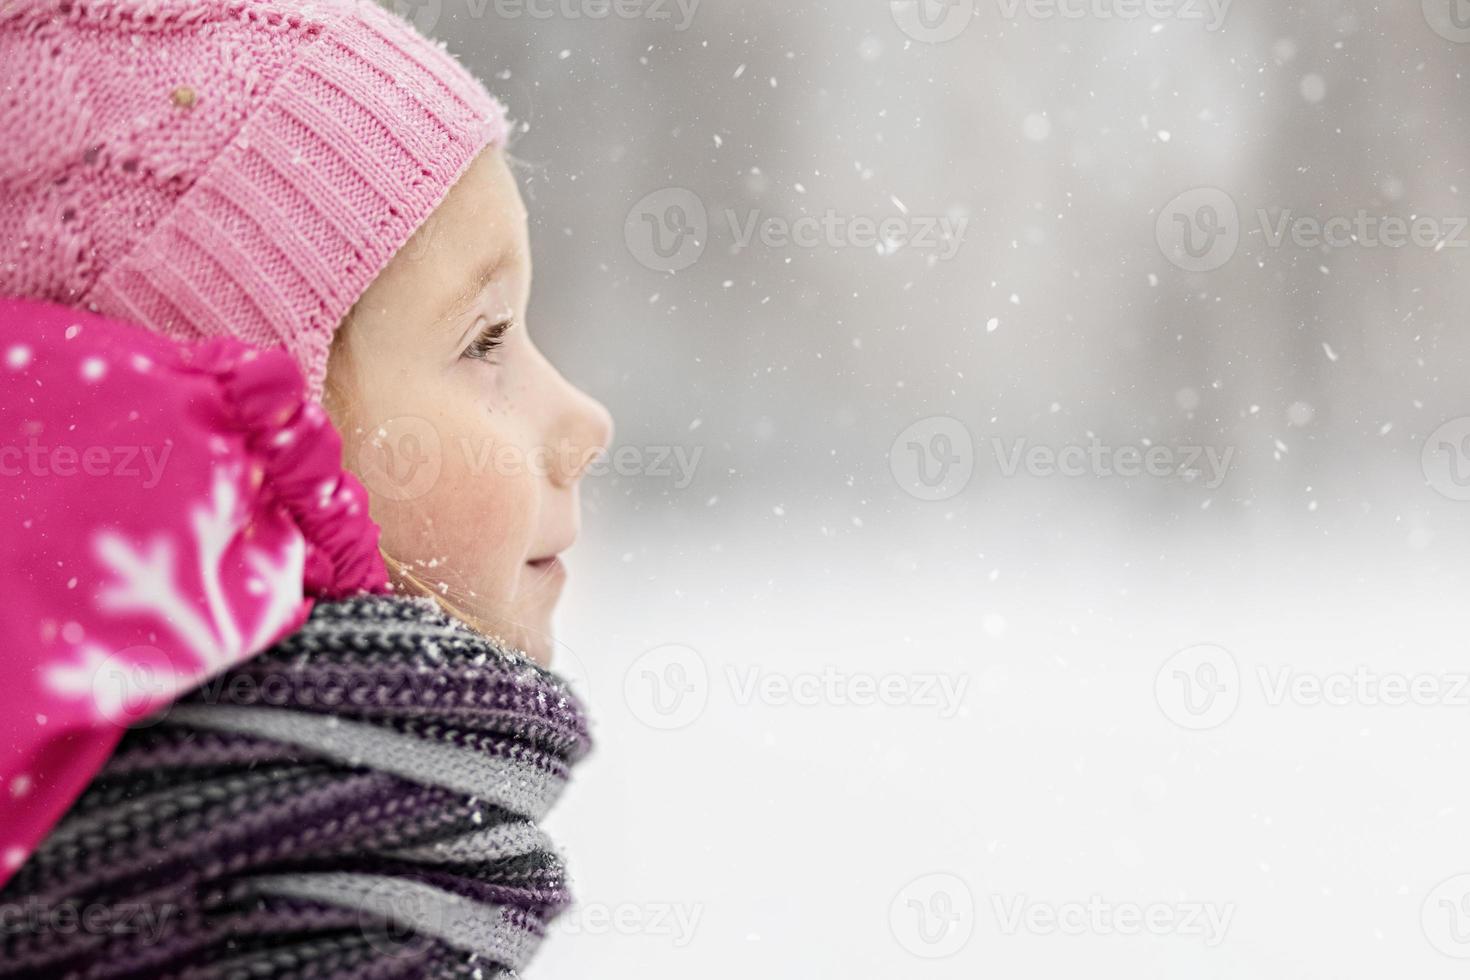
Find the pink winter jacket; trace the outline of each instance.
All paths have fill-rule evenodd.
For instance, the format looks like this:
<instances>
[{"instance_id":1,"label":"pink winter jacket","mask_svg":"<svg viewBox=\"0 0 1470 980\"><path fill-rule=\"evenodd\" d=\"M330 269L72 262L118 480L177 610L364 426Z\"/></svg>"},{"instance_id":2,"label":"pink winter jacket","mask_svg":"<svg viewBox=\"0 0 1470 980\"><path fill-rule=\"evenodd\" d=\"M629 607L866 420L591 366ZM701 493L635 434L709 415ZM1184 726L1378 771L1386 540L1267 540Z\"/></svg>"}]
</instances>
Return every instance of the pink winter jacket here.
<instances>
[{"instance_id":1,"label":"pink winter jacket","mask_svg":"<svg viewBox=\"0 0 1470 980\"><path fill-rule=\"evenodd\" d=\"M106 760L124 729L300 626L313 600L387 589L387 576L362 487L341 468L341 441L320 406L305 398L303 377L288 356L223 339L186 347L117 321L50 304L0 298L0 638L0 886L21 865Z\"/></svg>"}]
</instances>

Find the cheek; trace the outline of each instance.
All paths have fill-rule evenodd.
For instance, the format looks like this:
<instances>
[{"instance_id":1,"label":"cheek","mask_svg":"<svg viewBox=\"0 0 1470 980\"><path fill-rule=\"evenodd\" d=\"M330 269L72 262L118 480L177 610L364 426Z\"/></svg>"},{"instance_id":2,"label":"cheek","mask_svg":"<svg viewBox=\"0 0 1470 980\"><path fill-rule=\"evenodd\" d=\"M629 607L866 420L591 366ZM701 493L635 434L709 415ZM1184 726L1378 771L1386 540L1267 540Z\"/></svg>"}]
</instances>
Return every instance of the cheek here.
<instances>
[{"instance_id":1,"label":"cheek","mask_svg":"<svg viewBox=\"0 0 1470 980\"><path fill-rule=\"evenodd\" d=\"M442 423L434 427L438 453L424 453L426 469L419 474L422 492L412 500L374 500L374 512L383 528L384 548L397 560L409 563L430 584L446 583L451 589L494 605L513 599L529 554L538 513L538 481L510 447L516 445L492 425L454 426Z\"/></svg>"}]
</instances>

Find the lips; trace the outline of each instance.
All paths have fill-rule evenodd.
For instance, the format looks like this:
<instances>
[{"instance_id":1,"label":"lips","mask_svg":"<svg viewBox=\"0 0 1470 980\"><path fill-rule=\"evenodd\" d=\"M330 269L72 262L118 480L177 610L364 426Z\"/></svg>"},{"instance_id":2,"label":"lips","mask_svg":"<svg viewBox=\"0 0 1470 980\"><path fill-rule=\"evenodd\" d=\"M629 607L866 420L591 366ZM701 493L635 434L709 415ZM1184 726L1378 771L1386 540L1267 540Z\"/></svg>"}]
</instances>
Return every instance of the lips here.
<instances>
[{"instance_id":1,"label":"lips","mask_svg":"<svg viewBox=\"0 0 1470 980\"><path fill-rule=\"evenodd\" d=\"M560 561L559 556L571 547L575 538L564 542L550 552L539 557L528 560L526 564L540 568L547 568Z\"/></svg>"},{"instance_id":2,"label":"lips","mask_svg":"<svg viewBox=\"0 0 1470 980\"><path fill-rule=\"evenodd\" d=\"M526 564L540 573L555 575L564 575L566 571L565 566L559 556L554 555L545 558L529 560Z\"/></svg>"}]
</instances>

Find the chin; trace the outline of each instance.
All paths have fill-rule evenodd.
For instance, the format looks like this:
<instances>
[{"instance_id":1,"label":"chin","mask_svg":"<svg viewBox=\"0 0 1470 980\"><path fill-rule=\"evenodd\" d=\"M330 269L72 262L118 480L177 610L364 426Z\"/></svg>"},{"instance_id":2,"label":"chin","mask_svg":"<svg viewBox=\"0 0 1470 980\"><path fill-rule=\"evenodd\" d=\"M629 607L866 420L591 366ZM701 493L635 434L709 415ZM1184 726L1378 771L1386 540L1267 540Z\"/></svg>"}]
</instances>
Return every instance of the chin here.
<instances>
[{"instance_id":1,"label":"chin","mask_svg":"<svg viewBox=\"0 0 1470 980\"><path fill-rule=\"evenodd\" d=\"M515 625L500 624L499 636L508 644L523 653L543 667L549 667L552 659L555 645L550 615L529 614L514 619Z\"/></svg>"},{"instance_id":2,"label":"chin","mask_svg":"<svg viewBox=\"0 0 1470 980\"><path fill-rule=\"evenodd\" d=\"M521 648L524 653L542 667L549 668L552 661L554 642L554 638L547 634L540 634L530 637Z\"/></svg>"}]
</instances>

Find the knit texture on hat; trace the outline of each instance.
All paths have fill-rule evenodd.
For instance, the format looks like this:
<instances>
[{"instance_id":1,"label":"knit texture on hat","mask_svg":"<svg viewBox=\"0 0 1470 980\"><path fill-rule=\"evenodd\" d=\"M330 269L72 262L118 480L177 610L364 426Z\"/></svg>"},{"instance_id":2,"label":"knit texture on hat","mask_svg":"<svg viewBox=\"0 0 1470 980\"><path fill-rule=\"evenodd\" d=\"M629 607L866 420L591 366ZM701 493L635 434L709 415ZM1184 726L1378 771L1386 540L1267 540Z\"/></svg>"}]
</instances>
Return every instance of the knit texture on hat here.
<instances>
[{"instance_id":1,"label":"knit texture on hat","mask_svg":"<svg viewBox=\"0 0 1470 980\"><path fill-rule=\"evenodd\" d=\"M320 397L331 340L342 317L481 151L506 139L505 112L451 55L370 0L3 0L0 4L0 252L0 293L83 306L185 341L227 335L261 347L284 347L302 368L312 397Z\"/></svg>"},{"instance_id":2,"label":"knit texture on hat","mask_svg":"<svg viewBox=\"0 0 1470 980\"><path fill-rule=\"evenodd\" d=\"M429 599L362 597L318 606L305 626L276 647L198 689L152 725L130 731L102 772L0 896L0 978L150 980L491 978L519 974L570 897L566 869L538 825L591 745L584 709L562 682L532 662L443 615ZM62 913L81 909L127 928L67 928Z\"/></svg>"}]
</instances>

